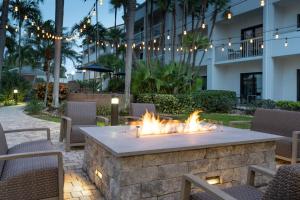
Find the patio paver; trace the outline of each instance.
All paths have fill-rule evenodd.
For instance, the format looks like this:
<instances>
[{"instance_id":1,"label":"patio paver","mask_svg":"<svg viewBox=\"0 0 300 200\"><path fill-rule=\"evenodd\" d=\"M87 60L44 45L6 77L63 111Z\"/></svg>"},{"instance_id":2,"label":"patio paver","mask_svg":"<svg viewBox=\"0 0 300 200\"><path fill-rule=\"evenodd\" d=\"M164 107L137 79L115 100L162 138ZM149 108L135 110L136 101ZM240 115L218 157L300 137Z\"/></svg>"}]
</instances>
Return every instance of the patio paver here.
<instances>
[{"instance_id":1,"label":"patio paver","mask_svg":"<svg viewBox=\"0 0 300 200\"><path fill-rule=\"evenodd\" d=\"M63 143L59 143L59 138L60 124L58 123L37 119L27 115L23 112L24 106L12 106L10 107L4 107L0 108L0 122L5 130L10 129L26 128L45 127L49 127L51 130L51 140L57 149L63 150L64 158L65 180L65 184L64 191L66 200L71 200L75 199L82 200L102 200L100 193L96 188L94 184L91 183L87 175L82 171L83 153L83 149L69 151L65 153ZM13 146L20 143L45 138L45 133L41 132L30 132L25 134L23 133L15 133L7 135L7 140L9 147Z\"/></svg>"}]
</instances>

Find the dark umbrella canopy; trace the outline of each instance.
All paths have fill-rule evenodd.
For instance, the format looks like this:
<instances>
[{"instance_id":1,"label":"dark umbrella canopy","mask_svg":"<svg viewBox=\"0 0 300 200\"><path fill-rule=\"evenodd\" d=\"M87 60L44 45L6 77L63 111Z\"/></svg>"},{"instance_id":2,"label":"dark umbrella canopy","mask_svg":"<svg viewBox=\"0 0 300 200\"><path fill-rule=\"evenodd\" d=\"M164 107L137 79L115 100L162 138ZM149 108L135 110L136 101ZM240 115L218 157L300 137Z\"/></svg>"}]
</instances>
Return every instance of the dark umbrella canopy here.
<instances>
[{"instance_id":1,"label":"dark umbrella canopy","mask_svg":"<svg viewBox=\"0 0 300 200\"><path fill-rule=\"evenodd\" d=\"M80 70L84 70L98 72L104 72L109 73L114 71L110 69L102 66L98 64L91 64L89 65L84 66L77 68Z\"/></svg>"}]
</instances>

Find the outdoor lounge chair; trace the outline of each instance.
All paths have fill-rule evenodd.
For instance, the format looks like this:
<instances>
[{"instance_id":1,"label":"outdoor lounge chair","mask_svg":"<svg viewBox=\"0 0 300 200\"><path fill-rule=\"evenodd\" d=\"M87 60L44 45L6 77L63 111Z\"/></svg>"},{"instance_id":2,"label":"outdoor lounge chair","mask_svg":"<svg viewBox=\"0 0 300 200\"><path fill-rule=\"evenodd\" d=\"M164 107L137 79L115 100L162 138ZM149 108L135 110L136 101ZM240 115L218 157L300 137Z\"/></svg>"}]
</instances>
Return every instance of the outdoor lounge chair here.
<instances>
[{"instance_id":1,"label":"outdoor lounge chair","mask_svg":"<svg viewBox=\"0 0 300 200\"><path fill-rule=\"evenodd\" d=\"M299 163L294 165L288 165L282 166L278 169L277 173L271 170L258 166L250 166L248 169L248 177L246 185L235 186L228 188L222 190L215 186L209 184L205 181L191 174L184 175L183 178L181 194L181 200L281 200L285 199L296 200L300 199L300 167ZM268 177L273 178L269 183L267 188L265 192L263 192L254 187L254 180L257 173ZM204 192L199 192L191 195L191 186L192 184L197 187L202 189Z\"/></svg>"},{"instance_id":2,"label":"outdoor lounge chair","mask_svg":"<svg viewBox=\"0 0 300 200\"><path fill-rule=\"evenodd\" d=\"M0 123L0 200L21 200L44 199L56 199L63 200L64 171L63 170L63 159L61 151L55 151L50 140L50 128L21 129L4 131ZM18 132L27 132L30 131L47 131L47 140L41 140L22 143L11 148L8 147L5 135Z\"/></svg>"},{"instance_id":3,"label":"outdoor lounge chair","mask_svg":"<svg viewBox=\"0 0 300 200\"><path fill-rule=\"evenodd\" d=\"M272 109L274 110L268 109L257 109L254 115L254 117L251 123L251 130L256 131L279 135L284 137L276 142L276 157L283 160L288 161L292 163L295 163L300 160L300 148L299 144L300 144L299 138L300 132L300 112L296 112L280 110ZM232 125L245 123L249 123L249 121L235 121L230 123Z\"/></svg>"},{"instance_id":4,"label":"outdoor lounge chair","mask_svg":"<svg viewBox=\"0 0 300 200\"><path fill-rule=\"evenodd\" d=\"M97 121L101 119L102 120L104 120L106 125L108 124L109 120L106 118L102 116L98 116L96 115L97 109L96 102L67 102L65 114L66 115L61 117L60 141L61 143L64 139L65 141L65 149L66 151L70 151L71 147L76 146L84 146L85 144L85 137L83 133L81 132L80 127L86 127L97 126Z\"/></svg>"},{"instance_id":5,"label":"outdoor lounge chair","mask_svg":"<svg viewBox=\"0 0 300 200\"><path fill-rule=\"evenodd\" d=\"M128 121L128 122L133 121L141 120L141 118L146 112L147 111L156 115L158 115L155 105L150 103L131 103L130 109L129 116L124 116L123 118ZM159 115L161 119L171 120L172 118L167 116Z\"/></svg>"}]
</instances>

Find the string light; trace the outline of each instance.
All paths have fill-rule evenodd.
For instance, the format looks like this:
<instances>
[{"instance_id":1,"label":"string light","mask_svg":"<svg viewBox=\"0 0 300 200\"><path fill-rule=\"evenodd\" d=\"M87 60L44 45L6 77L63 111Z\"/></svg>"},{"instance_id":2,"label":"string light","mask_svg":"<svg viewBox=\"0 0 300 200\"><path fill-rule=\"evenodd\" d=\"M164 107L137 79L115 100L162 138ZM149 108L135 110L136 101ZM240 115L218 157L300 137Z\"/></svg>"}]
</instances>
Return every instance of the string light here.
<instances>
[{"instance_id":1,"label":"string light","mask_svg":"<svg viewBox=\"0 0 300 200\"><path fill-rule=\"evenodd\" d=\"M231 39L232 38L227 39L229 40L228 45L230 48L232 46Z\"/></svg>"},{"instance_id":2,"label":"string light","mask_svg":"<svg viewBox=\"0 0 300 200\"><path fill-rule=\"evenodd\" d=\"M241 52L243 50L243 46L241 44L240 48Z\"/></svg>"},{"instance_id":3,"label":"string light","mask_svg":"<svg viewBox=\"0 0 300 200\"><path fill-rule=\"evenodd\" d=\"M224 44L223 45L221 51L224 52L225 51Z\"/></svg>"},{"instance_id":4,"label":"string light","mask_svg":"<svg viewBox=\"0 0 300 200\"><path fill-rule=\"evenodd\" d=\"M278 28L277 30L276 28L275 39L278 39L279 37Z\"/></svg>"},{"instance_id":5,"label":"string light","mask_svg":"<svg viewBox=\"0 0 300 200\"><path fill-rule=\"evenodd\" d=\"M19 12L17 11L19 10L17 6L15 6L14 9L15 12Z\"/></svg>"},{"instance_id":6,"label":"string light","mask_svg":"<svg viewBox=\"0 0 300 200\"><path fill-rule=\"evenodd\" d=\"M99 0L99 3L102 7L103 3L103 0Z\"/></svg>"},{"instance_id":7,"label":"string light","mask_svg":"<svg viewBox=\"0 0 300 200\"><path fill-rule=\"evenodd\" d=\"M264 44L262 42L261 47L262 50L264 48Z\"/></svg>"},{"instance_id":8,"label":"string light","mask_svg":"<svg viewBox=\"0 0 300 200\"><path fill-rule=\"evenodd\" d=\"M229 7L226 14L228 20L232 19L232 13L230 9L232 8L230 7Z\"/></svg>"},{"instance_id":9,"label":"string light","mask_svg":"<svg viewBox=\"0 0 300 200\"><path fill-rule=\"evenodd\" d=\"M209 51L207 50L209 49L205 48L205 52Z\"/></svg>"},{"instance_id":10,"label":"string light","mask_svg":"<svg viewBox=\"0 0 300 200\"><path fill-rule=\"evenodd\" d=\"M285 38L285 42L284 46L287 47L288 47L288 40L289 39Z\"/></svg>"},{"instance_id":11,"label":"string light","mask_svg":"<svg viewBox=\"0 0 300 200\"><path fill-rule=\"evenodd\" d=\"M253 43L253 39L251 37L250 41L251 45Z\"/></svg>"},{"instance_id":12,"label":"string light","mask_svg":"<svg viewBox=\"0 0 300 200\"><path fill-rule=\"evenodd\" d=\"M168 50L171 51L171 50L170 46Z\"/></svg>"},{"instance_id":13,"label":"string light","mask_svg":"<svg viewBox=\"0 0 300 200\"><path fill-rule=\"evenodd\" d=\"M167 40L170 40L170 30L168 30Z\"/></svg>"},{"instance_id":14,"label":"string light","mask_svg":"<svg viewBox=\"0 0 300 200\"><path fill-rule=\"evenodd\" d=\"M5 26L7 30L9 27L7 24L6 26Z\"/></svg>"},{"instance_id":15,"label":"string light","mask_svg":"<svg viewBox=\"0 0 300 200\"><path fill-rule=\"evenodd\" d=\"M155 38L153 42L156 43L156 39Z\"/></svg>"},{"instance_id":16,"label":"string light","mask_svg":"<svg viewBox=\"0 0 300 200\"><path fill-rule=\"evenodd\" d=\"M24 17L24 20L27 20L28 18L26 14Z\"/></svg>"},{"instance_id":17,"label":"string light","mask_svg":"<svg viewBox=\"0 0 300 200\"><path fill-rule=\"evenodd\" d=\"M210 45L211 50L213 47L213 40L211 40Z\"/></svg>"},{"instance_id":18,"label":"string light","mask_svg":"<svg viewBox=\"0 0 300 200\"><path fill-rule=\"evenodd\" d=\"M201 29L205 29L206 27L206 25L203 19L201 27L203 28Z\"/></svg>"},{"instance_id":19,"label":"string light","mask_svg":"<svg viewBox=\"0 0 300 200\"><path fill-rule=\"evenodd\" d=\"M264 0L260 0L260 6L265 6L265 1Z\"/></svg>"}]
</instances>

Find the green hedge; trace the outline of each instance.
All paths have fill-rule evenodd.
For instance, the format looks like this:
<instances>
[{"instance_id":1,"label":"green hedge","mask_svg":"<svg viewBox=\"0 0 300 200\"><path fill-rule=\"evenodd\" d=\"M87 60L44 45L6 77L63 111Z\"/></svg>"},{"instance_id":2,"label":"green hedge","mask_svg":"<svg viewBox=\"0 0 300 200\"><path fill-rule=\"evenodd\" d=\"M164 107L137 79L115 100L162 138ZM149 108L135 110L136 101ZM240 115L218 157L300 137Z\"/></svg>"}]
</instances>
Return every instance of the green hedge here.
<instances>
[{"instance_id":1,"label":"green hedge","mask_svg":"<svg viewBox=\"0 0 300 200\"><path fill-rule=\"evenodd\" d=\"M277 108L285 110L296 111L300 111L300 102L288 101L280 101L276 102L276 104Z\"/></svg>"},{"instance_id":2,"label":"green hedge","mask_svg":"<svg viewBox=\"0 0 300 200\"><path fill-rule=\"evenodd\" d=\"M212 90L208 91L202 91L191 95L185 94L176 95L168 94L144 94L136 95L136 102L143 103L154 103L156 106L159 112L163 113L172 114L188 113L194 110L201 109L207 112L230 112L234 105L236 100L236 96L235 92L227 91L217 91Z\"/></svg>"}]
</instances>

